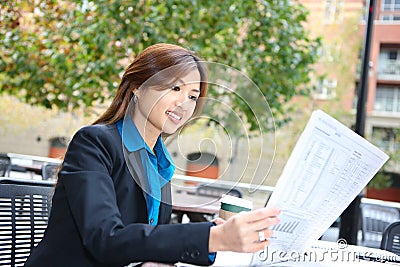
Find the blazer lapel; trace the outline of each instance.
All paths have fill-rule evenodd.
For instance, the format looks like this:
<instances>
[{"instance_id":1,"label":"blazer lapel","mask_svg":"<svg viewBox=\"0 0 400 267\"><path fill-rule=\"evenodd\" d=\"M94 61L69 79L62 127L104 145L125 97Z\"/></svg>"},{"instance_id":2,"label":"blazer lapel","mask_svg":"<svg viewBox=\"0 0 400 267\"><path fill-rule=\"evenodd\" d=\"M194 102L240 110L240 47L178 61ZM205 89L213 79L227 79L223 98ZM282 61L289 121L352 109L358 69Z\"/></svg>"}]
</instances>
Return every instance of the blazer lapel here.
<instances>
[{"instance_id":1,"label":"blazer lapel","mask_svg":"<svg viewBox=\"0 0 400 267\"><path fill-rule=\"evenodd\" d=\"M147 153L146 149L141 149L133 152L129 152L124 149L124 153L126 161L128 168L136 183L142 188L142 192L147 206L147 198L145 190L149 191L148 184L148 177L142 162L142 157L148 156L141 153ZM164 223L169 223L172 210L172 204L171 189L170 182L169 182L163 186L161 190L161 200L159 212L159 223L166 224Z\"/></svg>"},{"instance_id":2,"label":"blazer lapel","mask_svg":"<svg viewBox=\"0 0 400 267\"><path fill-rule=\"evenodd\" d=\"M161 191L162 197L159 214L159 223L166 224L168 224L170 220L172 210L172 206L171 187L170 182L169 182L163 186Z\"/></svg>"},{"instance_id":3,"label":"blazer lapel","mask_svg":"<svg viewBox=\"0 0 400 267\"><path fill-rule=\"evenodd\" d=\"M147 190L148 186L148 178L144 169L141 159L141 151L143 151L143 149L137 151L131 152L126 151L125 147L124 149L124 154L128 168L134 180L142 189L143 196L145 200L147 206L147 199L145 191ZM146 151L143 152L147 153ZM146 210L147 212L147 207Z\"/></svg>"}]
</instances>

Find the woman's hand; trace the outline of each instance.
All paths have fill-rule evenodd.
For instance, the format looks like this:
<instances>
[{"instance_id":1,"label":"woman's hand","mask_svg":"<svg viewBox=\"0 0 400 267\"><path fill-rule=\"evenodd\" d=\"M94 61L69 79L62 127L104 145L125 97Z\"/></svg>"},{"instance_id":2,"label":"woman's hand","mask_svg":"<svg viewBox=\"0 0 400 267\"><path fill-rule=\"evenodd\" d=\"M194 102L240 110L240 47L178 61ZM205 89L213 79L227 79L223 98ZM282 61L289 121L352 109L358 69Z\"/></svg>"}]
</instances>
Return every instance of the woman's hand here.
<instances>
[{"instance_id":1,"label":"woman's hand","mask_svg":"<svg viewBox=\"0 0 400 267\"><path fill-rule=\"evenodd\" d=\"M279 218L277 217L280 213L280 209L272 208L263 208L248 212L242 212L232 217L224 223L218 224L210 229L209 252L223 251L246 252L255 252L264 249L269 243L268 238L272 236L272 230L268 229L270 227L279 223ZM262 241L260 240L262 236L266 238Z\"/></svg>"}]
</instances>

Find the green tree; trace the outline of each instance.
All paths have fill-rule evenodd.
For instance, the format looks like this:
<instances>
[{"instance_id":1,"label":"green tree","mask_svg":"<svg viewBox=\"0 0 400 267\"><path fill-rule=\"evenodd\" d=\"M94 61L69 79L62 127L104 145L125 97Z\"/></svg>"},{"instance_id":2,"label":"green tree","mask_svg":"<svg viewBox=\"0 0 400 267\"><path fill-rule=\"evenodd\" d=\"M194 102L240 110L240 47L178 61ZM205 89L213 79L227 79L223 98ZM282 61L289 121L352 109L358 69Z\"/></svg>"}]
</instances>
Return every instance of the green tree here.
<instances>
[{"instance_id":1,"label":"green tree","mask_svg":"<svg viewBox=\"0 0 400 267\"><path fill-rule=\"evenodd\" d=\"M15 0L1 2L0 53L0 93L7 93L18 97L29 104L44 106L48 108L58 107L62 110L70 110L82 106L90 107L111 98L118 84L120 74L126 64L126 59L134 57L147 46L160 42L176 43L194 50L206 60L226 64L241 71L250 77L258 86L268 101L278 126L288 120L286 103L295 95L306 94L312 65L316 60L316 52L319 45L319 39L310 39L303 26L306 20L307 12L303 6L290 0L238 0L215 1L139 0L135 1L117 0L80 1L56 0L30 1ZM232 101L247 119L250 129L256 128L252 119L252 112L244 103Z\"/></svg>"}]
</instances>

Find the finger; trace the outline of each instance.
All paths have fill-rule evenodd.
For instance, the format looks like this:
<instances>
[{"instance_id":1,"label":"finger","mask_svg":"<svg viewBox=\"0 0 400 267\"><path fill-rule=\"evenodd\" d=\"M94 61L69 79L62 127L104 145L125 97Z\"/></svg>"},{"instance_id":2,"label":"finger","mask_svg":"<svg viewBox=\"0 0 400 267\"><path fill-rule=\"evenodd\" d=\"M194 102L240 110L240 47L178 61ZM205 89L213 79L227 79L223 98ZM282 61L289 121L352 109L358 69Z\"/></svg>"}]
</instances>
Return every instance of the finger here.
<instances>
[{"instance_id":1,"label":"finger","mask_svg":"<svg viewBox=\"0 0 400 267\"><path fill-rule=\"evenodd\" d=\"M243 247L243 252L248 253L253 253L262 250L264 250L266 246L267 246L271 243L267 240L266 240L262 242L255 242L250 244L244 248Z\"/></svg>"},{"instance_id":2,"label":"finger","mask_svg":"<svg viewBox=\"0 0 400 267\"><path fill-rule=\"evenodd\" d=\"M258 231L258 240L256 241L261 242L262 242L266 240L266 238L264 234L264 231Z\"/></svg>"},{"instance_id":3,"label":"finger","mask_svg":"<svg viewBox=\"0 0 400 267\"><path fill-rule=\"evenodd\" d=\"M248 225L248 229L254 231L258 231L263 230L278 224L280 223L280 219L277 217L268 217L261 220L250 222Z\"/></svg>"},{"instance_id":4,"label":"finger","mask_svg":"<svg viewBox=\"0 0 400 267\"><path fill-rule=\"evenodd\" d=\"M258 221L258 220L262 220L268 217L275 217L279 215L281 211L279 208L263 208L252 211L238 214L240 215L242 220L249 222Z\"/></svg>"},{"instance_id":5,"label":"finger","mask_svg":"<svg viewBox=\"0 0 400 267\"><path fill-rule=\"evenodd\" d=\"M254 247L251 248L253 253L261 250L265 250L266 247L269 246L270 242L269 240L265 240L265 241L257 243L254 243Z\"/></svg>"},{"instance_id":6,"label":"finger","mask_svg":"<svg viewBox=\"0 0 400 267\"><path fill-rule=\"evenodd\" d=\"M216 218L212 221L217 225L220 225L226 222L225 221L225 220L221 218Z\"/></svg>"},{"instance_id":7,"label":"finger","mask_svg":"<svg viewBox=\"0 0 400 267\"><path fill-rule=\"evenodd\" d=\"M269 229L264 230L255 232L252 233L252 234L254 242L258 242L256 243L262 242L269 239L273 234L273 231Z\"/></svg>"}]
</instances>

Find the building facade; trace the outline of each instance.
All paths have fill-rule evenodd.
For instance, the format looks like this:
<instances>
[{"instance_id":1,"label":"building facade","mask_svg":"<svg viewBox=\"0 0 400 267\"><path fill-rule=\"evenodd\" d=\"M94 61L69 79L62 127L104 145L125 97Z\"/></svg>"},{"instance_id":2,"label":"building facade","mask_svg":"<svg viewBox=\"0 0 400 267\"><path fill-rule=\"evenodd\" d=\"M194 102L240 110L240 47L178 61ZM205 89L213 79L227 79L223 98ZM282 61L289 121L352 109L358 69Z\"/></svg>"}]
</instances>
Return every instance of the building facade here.
<instances>
[{"instance_id":1,"label":"building facade","mask_svg":"<svg viewBox=\"0 0 400 267\"><path fill-rule=\"evenodd\" d=\"M360 80L360 76L363 42L366 29L366 18L370 2L366 0L299 0L310 12L307 26L312 35L322 36L321 59L315 68L317 75L321 75L316 81L316 89L312 94L312 109L321 108L343 121L350 127L354 126L355 122L357 102L357 90ZM365 137L389 154L391 158L384 167L384 171L388 173L396 186L400 188L400 0L375 0L374 21L371 41L368 74L368 89L366 106ZM400 190L395 193L400 195Z\"/></svg>"},{"instance_id":2,"label":"building facade","mask_svg":"<svg viewBox=\"0 0 400 267\"><path fill-rule=\"evenodd\" d=\"M370 189L366 192L368 197L396 201L400 201L400 96L400 0L377 0L375 4L374 24L371 43L370 64L370 73L368 81L367 115L366 124L366 131L370 140L375 144L383 149L389 154L391 158L383 169L388 180L392 182L392 188L386 188L382 190ZM361 26L361 30L365 31L365 23Z\"/></svg>"},{"instance_id":3,"label":"building facade","mask_svg":"<svg viewBox=\"0 0 400 267\"><path fill-rule=\"evenodd\" d=\"M392 154L396 154L400 149L399 141L400 135L400 0L377 0L375 8L374 25L371 43L370 66L370 72L368 84L367 117L366 126L366 130L371 139L371 141ZM400 172L399 164L393 164L394 171ZM365 22L360 29L364 32L365 26Z\"/></svg>"}]
</instances>

